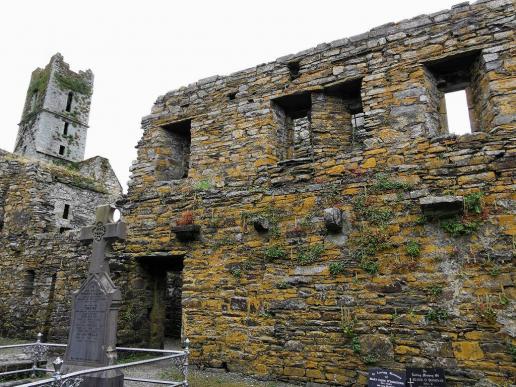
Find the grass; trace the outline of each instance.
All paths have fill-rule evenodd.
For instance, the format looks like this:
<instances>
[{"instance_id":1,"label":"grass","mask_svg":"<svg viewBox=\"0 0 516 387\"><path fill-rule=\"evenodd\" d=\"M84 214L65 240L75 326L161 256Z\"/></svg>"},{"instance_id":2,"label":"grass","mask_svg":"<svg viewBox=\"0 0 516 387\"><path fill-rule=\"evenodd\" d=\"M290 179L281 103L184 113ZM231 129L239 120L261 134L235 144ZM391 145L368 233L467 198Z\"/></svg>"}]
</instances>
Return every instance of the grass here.
<instances>
[{"instance_id":1,"label":"grass","mask_svg":"<svg viewBox=\"0 0 516 387\"><path fill-rule=\"evenodd\" d=\"M117 363L118 364L124 364L137 361L150 359L153 358L158 357L161 355L157 353L152 354L148 353L135 352L127 353L122 352L121 354L120 351L118 356Z\"/></svg>"}]
</instances>

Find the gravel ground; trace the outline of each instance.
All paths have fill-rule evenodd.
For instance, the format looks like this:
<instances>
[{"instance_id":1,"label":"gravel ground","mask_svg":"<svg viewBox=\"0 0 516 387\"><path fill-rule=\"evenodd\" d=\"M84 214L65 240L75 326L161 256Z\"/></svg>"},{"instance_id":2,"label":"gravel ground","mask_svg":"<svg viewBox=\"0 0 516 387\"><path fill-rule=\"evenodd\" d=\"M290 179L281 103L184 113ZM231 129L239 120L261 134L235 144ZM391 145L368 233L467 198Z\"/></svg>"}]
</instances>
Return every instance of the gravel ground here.
<instances>
[{"instance_id":1,"label":"gravel ground","mask_svg":"<svg viewBox=\"0 0 516 387\"><path fill-rule=\"evenodd\" d=\"M256 380L236 373L207 369L203 370L199 370L194 367L190 367L188 379L190 387L288 387L294 387L296 385L279 382L268 381L268 382ZM155 363L152 365L146 365L131 369L124 370L124 374L128 376L151 379L166 380L172 380L177 381L181 380L181 375L176 369L172 367L165 361L161 364ZM126 381L123 386L132 387L150 386L151 384L139 382Z\"/></svg>"}]
</instances>

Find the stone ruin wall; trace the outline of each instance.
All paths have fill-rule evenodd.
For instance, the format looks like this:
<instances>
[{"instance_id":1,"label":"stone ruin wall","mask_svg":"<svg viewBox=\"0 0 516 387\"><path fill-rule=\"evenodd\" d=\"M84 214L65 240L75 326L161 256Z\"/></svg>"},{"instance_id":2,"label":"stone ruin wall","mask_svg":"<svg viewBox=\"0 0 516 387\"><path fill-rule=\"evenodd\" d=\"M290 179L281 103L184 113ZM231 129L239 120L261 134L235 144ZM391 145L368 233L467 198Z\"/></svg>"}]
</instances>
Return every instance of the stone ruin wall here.
<instances>
[{"instance_id":1,"label":"stone ruin wall","mask_svg":"<svg viewBox=\"0 0 516 387\"><path fill-rule=\"evenodd\" d=\"M361 35L329 43L224 77L215 76L158 97L151 114L143 119L143 131L123 212L129 227L128 241L114 253L127 260L120 334L122 338L149 341L149 312L152 302L145 267L183 260L183 332L191 341L193 362L283 380L349 385L365 385L367 367L444 366L450 385L463 386L486 380L503 385L516 377L515 356L514 217L515 113L514 5L508 0L458 4L453 9L379 27ZM474 133L462 136L447 135L440 117L439 100L442 96L437 79L444 63L468 69L471 108L478 127ZM467 210L450 221L426 219L419 200L432 196L464 196ZM201 231L194 241L179 241L173 227L189 210ZM324 209L340 209L344 220L342 230L332 234L325 225ZM311 129L298 131L298 139L288 137L287 125L308 116ZM363 121L353 126L351 116Z\"/></svg>"},{"instance_id":2,"label":"stone ruin wall","mask_svg":"<svg viewBox=\"0 0 516 387\"><path fill-rule=\"evenodd\" d=\"M70 317L71 295L80 285L81 281L86 278L90 248L79 243L77 229L93 223L97 205L114 202L121 194L121 189L106 159L99 157L87 160L83 171L31 160L0 150L0 335L13 337L34 338L39 331L47 338L62 342L66 340ZM64 204L70 205L68 219L63 219ZM93 177L102 177L105 184L100 182Z\"/></svg>"}]
</instances>

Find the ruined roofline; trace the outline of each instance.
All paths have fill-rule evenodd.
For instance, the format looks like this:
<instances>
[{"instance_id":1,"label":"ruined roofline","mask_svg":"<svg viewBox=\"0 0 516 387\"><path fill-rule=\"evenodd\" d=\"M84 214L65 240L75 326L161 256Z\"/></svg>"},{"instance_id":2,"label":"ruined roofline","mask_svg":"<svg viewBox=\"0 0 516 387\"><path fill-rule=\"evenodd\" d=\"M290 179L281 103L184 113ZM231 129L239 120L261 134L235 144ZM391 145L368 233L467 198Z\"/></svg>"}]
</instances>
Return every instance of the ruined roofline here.
<instances>
[{"instance_id":1,"label":"ruined roofline","mask_svg":"<svg viewBox=\"0 0 516 387\"><path fill-rule=\"evenodd\" d=\"M81 70L75 70L71 69L69 63L65 62L63 55L58 52L52 56L49 61L45 67L38 67L33 70L31 74L33 74L44 71L49 69L53 62L58 61L60 62L63 68L72 73L78 75L82 77L85 76L92 79L94 75L91 69Z\"/></svg>"},{"instance_id":2,"label":"ruined roofline","mask_svg":"<svg viewBox=\"0 0 516 387\"><path fill-rule=\"evenodd\" d=\"M512 0L478 0L472 3L467 1L453 5L451 8L442 10L429 14L423 14L396 22L390 22L373 28L366 32L348 37L335 40L328 43L321 43L314 47L309 48L293 54L288 54L275 59L274 61L264 63L225 75L215 75L200 79L195 82L189 84L169 91L156 99L155 104L159 103L166 98L199 88L204 88L218 81L235 79L235 82L239 78L254 72L260 73L261 69L277 64L285 65L291 62L297 62L310 56L324 52L330 49L337 49L349 46L357 45L357 43L367 43L367 50L371 51L388 43L392 40L396 40L397 38L388 39L388 37L403 32L415 30L423 26L448 21L455 14L462 12L467 8L478 7L488 7L492 9L499 9L512 4ZM153 114L143 117L144 120L153 116Z\"/></svg>"},{"instance_id":3,"label":"ruined roofline","mask_svg":"<svg viewBox=\"0 0 516 387\"><path fill-rule=\"evenodd\" d=\"M64 56L60 53L58 52L52 56L49 63L50 64L55 61L57 61L68 71L74 74L81 76L85 76L89 78L93 79L93 73L91 69L81 70L76 71L71 69L69 64L68 63L64 61Z\"/></svg>"}]
</instances>

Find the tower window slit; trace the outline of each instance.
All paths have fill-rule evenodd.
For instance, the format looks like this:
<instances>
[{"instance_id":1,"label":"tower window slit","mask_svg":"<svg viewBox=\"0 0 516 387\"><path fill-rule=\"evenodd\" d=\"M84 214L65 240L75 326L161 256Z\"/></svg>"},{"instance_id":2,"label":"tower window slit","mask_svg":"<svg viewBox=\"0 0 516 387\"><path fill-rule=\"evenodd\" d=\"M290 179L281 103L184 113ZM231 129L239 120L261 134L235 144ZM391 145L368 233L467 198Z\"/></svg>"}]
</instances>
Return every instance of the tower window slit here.
<instances>
[{"instance_id":1,"label":"tower window slit","mask_svg":"<svg viewBox=\"0 0 516 387\"><path fill-rule=\"evenodd\" d=\"M64 219L68 219L69 217L70 206L69 204L65 204L64 207L62 218Z\"/></svg>"},{"instance_id":2,"label":"tower window slit","mask_svg":"<svg viewBox=\"0 0 516 387\"><path fill-rule=\"evenodd\" d=\"M69 92L68 95L66 107L66 111L69 112L71 111L71 107L73 98L73 92Z\"/></svg>"}]
</instances>

